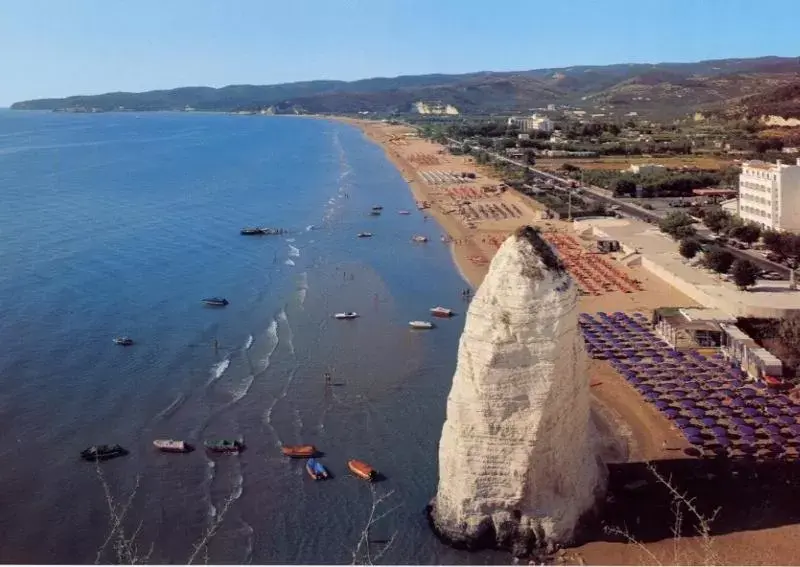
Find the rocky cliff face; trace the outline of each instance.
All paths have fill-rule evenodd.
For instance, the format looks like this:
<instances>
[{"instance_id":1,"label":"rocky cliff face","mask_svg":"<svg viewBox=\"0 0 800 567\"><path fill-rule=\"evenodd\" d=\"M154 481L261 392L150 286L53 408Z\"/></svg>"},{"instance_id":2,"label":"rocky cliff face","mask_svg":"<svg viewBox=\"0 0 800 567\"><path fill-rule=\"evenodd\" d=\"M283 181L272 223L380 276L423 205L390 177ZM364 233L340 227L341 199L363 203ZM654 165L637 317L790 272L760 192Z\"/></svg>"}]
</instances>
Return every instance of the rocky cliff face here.
<instances>
[{"instance_id":1,"label":"rocky cliff face","mask_svg":"<svg viewBox=\"0 0 800 567\"><path fill-rule=\"evenodd\" d=\"M520 554L571 539L581 516L594 506L605 485L605 469L596 455L589 411L589 383L586 371L586 356L578 328L577 289L558 258L533 228L525 227L507 239L492 261L489 272L470 305L460 345L439 451L439 488L430 510L432 526L442 538L457 546L506 548Z\"/></svg>"}]
</instances>

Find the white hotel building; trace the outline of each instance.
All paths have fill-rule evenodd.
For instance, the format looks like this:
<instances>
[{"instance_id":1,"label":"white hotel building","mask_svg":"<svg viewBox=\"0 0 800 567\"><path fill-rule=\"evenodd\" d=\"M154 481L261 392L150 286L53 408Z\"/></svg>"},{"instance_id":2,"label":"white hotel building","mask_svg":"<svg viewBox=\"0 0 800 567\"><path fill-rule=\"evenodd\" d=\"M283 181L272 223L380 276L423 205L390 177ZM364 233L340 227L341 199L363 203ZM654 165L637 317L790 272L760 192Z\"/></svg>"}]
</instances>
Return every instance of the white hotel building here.
<instances>
[{"instance_id":1,"label":"white hotel building","mask_svg":"<svg viewBox=\"0 0 800 567\"><path fill-rule=\"evenodd\" d=\"M781 160L774 164L756 160L743 163L739 181L739 191L738 214L743 220L753 222L767 229L786 231L800 231L800 157L795 165L783 164Z\"/></svg>"},{"instance_id":2,"label":"white hotel building","mask_svg":"<svg viewBox=\"0 0 800 567\"><path fill-rule=\"evenodd\" d=\"M553 121L546 117L540 116L534 114L530 117L512 116L507 120L507 125L511 127L517 127L522 132L540 131L550 133L554 131L554 125Z\"/></svg>"}]
</instances>

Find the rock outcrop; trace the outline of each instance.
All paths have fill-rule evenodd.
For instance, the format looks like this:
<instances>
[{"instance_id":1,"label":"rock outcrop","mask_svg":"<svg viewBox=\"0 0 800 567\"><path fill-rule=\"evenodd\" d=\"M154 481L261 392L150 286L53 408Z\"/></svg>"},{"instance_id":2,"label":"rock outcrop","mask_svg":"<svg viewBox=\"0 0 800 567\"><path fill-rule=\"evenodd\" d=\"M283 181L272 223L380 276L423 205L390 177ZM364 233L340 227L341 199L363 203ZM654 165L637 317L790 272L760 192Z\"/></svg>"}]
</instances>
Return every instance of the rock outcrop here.
<instances>
[{"instance_id":1,"label":"rock outcrop","mask_svg":"<svg viewBox=\"0 0 800 567\"><path fill-rule=\"evenodd\" d=\"M582 516L593 507L605 488L606 470L595 451L593 426L590 421L590 398L584 346L578 328L577 289L560 260L534 228L524 227L503 242L468 310L439 450L439 488L430 508L430 522L440 537L453 545L470 548L491 547L508 549L520 555L570 541Z\"/></svg>"}]
</instances>

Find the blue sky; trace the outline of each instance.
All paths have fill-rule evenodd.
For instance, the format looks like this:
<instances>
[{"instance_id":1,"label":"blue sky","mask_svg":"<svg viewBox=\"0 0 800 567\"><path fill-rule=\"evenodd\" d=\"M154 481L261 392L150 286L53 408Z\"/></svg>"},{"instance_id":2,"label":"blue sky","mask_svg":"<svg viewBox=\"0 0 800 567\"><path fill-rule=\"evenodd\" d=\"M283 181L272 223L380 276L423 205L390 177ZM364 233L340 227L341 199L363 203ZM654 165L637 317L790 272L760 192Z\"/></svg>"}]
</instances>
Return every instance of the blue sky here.
<instances>
[{"instance_id":1,"label":"blue sky","mask_svg":"<svg viewBox=\"0 0 800 567\"><path fill-rule=\"evenodd\" d=\"M439 72L456 73L483 70L515 70L587 64L677 61L771 55L800 56L797 28L800 0L501 0L17 0L0 0L0 107L22 99L99 93L117 90L135 91L193 85L264 84L317 79L349 79Z\"/></svg>"}]
</instances>

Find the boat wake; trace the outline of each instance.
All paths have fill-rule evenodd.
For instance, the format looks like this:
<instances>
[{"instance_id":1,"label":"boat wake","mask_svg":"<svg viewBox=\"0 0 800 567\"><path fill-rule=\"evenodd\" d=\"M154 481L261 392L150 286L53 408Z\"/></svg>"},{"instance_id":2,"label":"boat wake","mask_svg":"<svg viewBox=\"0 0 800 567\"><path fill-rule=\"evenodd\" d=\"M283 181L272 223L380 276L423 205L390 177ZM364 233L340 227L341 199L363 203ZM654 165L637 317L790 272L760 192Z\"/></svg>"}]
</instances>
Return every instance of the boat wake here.
<instances>
[{"instance_id":1,"label":"boat wake","mask_svg":"<svg viewBox=\"0 0 800 567\"><path fill-rule=\"evenodd\" d=\"M160 412L156 417L157 420L163 419L168 417L174 413L186 399L186 395L183 393L179 393L178 395L169 406Z\"/></svg>"},{"instance_id":2,"label":"boat wake","mask_svg":"<svg viewBox=\"0 0 800 567\"><path fill-rule=\"evenodd\" d=\"M253 335L248 335L248 337L243 348L244 350L248 350L252 347L253 341Z\"/></svg>"},{"instance_id":3,"label":"boat wake","mask_svg":"<svg viewBox=\"0 0 800 567\"><path fill-rule=\"evenodd\" d=\"M302 307L304 304L307 294L308 286L308 282L307 271L300 274L298 281L298 289L297 287L299 305Z\"/></svg>"},{"instance_id":4,"label":"boat wake","mask_svg":"<svg viewBox=\"0 0 800 567\"><path fill-rule=\"evenodd\" d=\"M290 244L289 247L289 256L292 257L299 257L300 255L300 249Z\"/></svg>"},{"instance_id":5,"label":"boat wake","mask_svg":"<svg viewBox=\"0 0 800 567\"><path fill-rule=\"evenodd\" d=\"M205 386L209 386L216 381L223 375L230 365L230 358L225 358L225 359L211 366L211 376L209 380Z\"/></svg>"},{"instance_id":6,"label":"boat wake","mask_svg":"<svg viewBox=\"0 0 800 567\"><path fill-rule=\"evenodd\" d=\"M215 477L216 463L206 456L207 462L205 485L205 494L208 504L208 518L209 522L214 520L217 514L217 510L213 503L211 495L211 487Z\"/></svg>"},{"instance_id":7,"label":"boat wake","mask_svg":"<svg viewBox=\"0 0 800 567\"><path fill-rule=\"evenodd\" d=\"M285 262L285 265L291 266L295 266L295 262L293 260L289 259L288 258Z\"/></svg>"}]
</instances>

